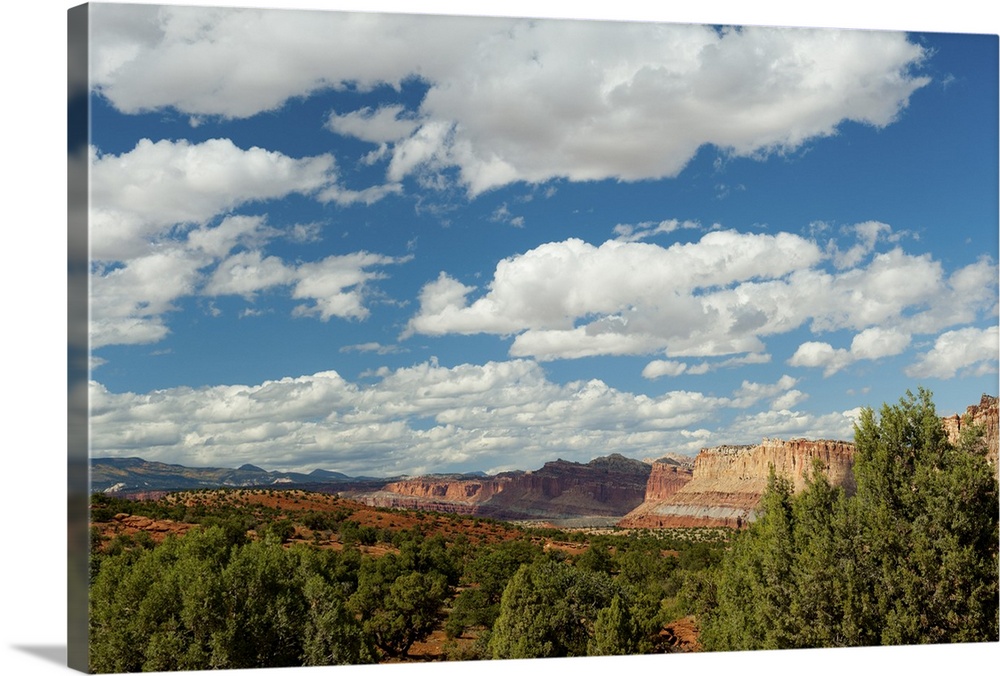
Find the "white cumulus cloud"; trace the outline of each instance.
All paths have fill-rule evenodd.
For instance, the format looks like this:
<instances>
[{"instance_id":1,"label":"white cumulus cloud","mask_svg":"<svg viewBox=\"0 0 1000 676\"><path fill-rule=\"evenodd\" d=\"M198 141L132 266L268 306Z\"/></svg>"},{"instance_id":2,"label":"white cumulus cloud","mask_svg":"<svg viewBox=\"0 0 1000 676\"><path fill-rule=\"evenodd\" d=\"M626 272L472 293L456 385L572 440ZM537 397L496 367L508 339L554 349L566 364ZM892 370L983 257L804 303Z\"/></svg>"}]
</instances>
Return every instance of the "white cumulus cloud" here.
<instances>
[{"instance_id":1,"label":"white cumulus cloud","mask_svg":"<svg viewBox=\"0 0 1000 676\"><path fill-rule=\"evenodd\" d=\"M946 332L937 337L931 350L921 355L917 361L906 369L906 374L912 377L949 379L965 373L980 375L996 372L1000 353L1000 340L997 326L983 328L970 327Z\"/></svg>"},{"instance_id":2,"label":"white cumulus cloud","mask_svg":"<svg viewBox=\"0 0 1000 676\"><path fill-rule=\"evenodd\" d=\"M420 292L421 308L409 324L408 331L422 334L471 333L517 334L510 354L549 359L605 354L646 354L659 350L699 356L761 351L758 334L766 331L767 315L739 298L721 305L712 301L714 290L755 279L776 279L815 264L823 256L815 244L791 234L761 235L719 231L705 234L699 242L663 247L647 243L612 240L597 246L575 239L549 243L499 262L486 294L469 303L468 296L475 290L443 274Z\"/></svg>"},{"instance_id":3,"label":"white cumulus cloud","mask_svg":"<svg viewBox=\"0 0 1000 676\"><path fill-rule=\"evenodd\" d=\"M329 185L334 178L334 159L328 155L297 159L259 148L241 149L227 139L215 139L196 144L180 141L142 139L131 151L119 155L103 154L94 148L91 163L91 254L94 260L125 260L147 252L150 241L163 236L179 225L203 225L217 216L247 203L281 198L293 193L310 194Z\"/></svg>"},{"instance_id":4,"label":"white cumulus cloud","mask_svg":"<svg viewBox=\"0 0 1000 676\"><path fill-rule=\"evenodd\" d=\"M829 376L860 360L875 360L900 354L911 344L911 335L893 328L871 327L855 335L849 349L835 348L828 343L812 341L801 344L788 362L791 366L824 367L824 375Z\"/></svg>"},{"instance_id":5,"label":"white cumulus cloud","mask_svg":"<svg viewBox=\"0 0 1000 676\"><path fill-rule=\"evenodd\" d=\"M679 376L687 370L687 363L671 360L656 360L647 364L642 371L642 376L648 379L654 379L665 376Z\"/></svg>"},{"instance_id":6,"label":"white cumulus cloud","mask_svg":"<svg viewBox=\"0 0 1000 676\"><path fill-rule=\"evenodd\" d=\"M126 114L169 107L194 116L248 117L319 90L349 85L364 91L383 84L398 87L406 79L419 78L428 89L417 107L407 111L396 105L335 112L329 119L330 129L382 146L377 157L388 157L390 184L415 173L438 177L445 169L457 168L460 181L472 195L516 181L539 183L558 177L579 181L613 178L631 180L676 176L702 145L711 144L732 155L760 157L797 148L814 138L833 135L845 120L883 127L895 121L913 93L930 80L916 74L926 51L900 33L752 27L719 30L699 25L530 20L170 7L105 6L93 11L93 87Z\"/></svg>"},{"instance_id":7,"label":"white cumulus cloud","mask_svg":"<svg viewBox=\"0 0 1000 676\"><path fill-rule=\"evenodd\" d=\"M131 260L127 266L108 269L97 268L91 275L90 288L90 345L95 349L108 344L141 344L158 342L169 332L162 315L174 309L174 303L178 298L194 293L203 261L189 256L177 247Z\"/></svg>"},{"instance_id":8,"label":"white cumulus cloud","mask_svg":"<svg viewBox=\"0 0 1000 676\"><path fill-rule=\"evenodd\" d=\"M263 252L269 241L284 234L263 216L230 213L237 208L298 193L324 201L371 201L396 188L368 188L368 194L353 194L336 185L336 169L332 155L297 158L255 147L243 150L226 138L197 142L142 139L132 150L115 156L91 148L91 281L91 346L154 343L170 333L165 318L181 297L202 294L211 296L234 294L252 300L259 291L278 286L290 286L293 298L312 301L297 308L297 315L365 319L367 283L383 276L372 268L406 261L365 252L291 264ZM316 226L292 225L287 235L292 238L316 237Z\"/></svg>"},{"instance_id":9,"label":"white cumulus cloud","mask_svg":"<svg viewBox=\"0 0 1000 676\"><path fill-rule=\"evenodd\" d=\"M790 397L790 392L797 392L793 387L797 384L798 380L786 374L774 383L758 383L744 380L739 390L735 391L732 402L733 406L740 408L747 408L756 404L762 400L777 400L788 401Z\"/></svg>"},{"instance_id":10,"label":"white cumulus cloud","mask_svg":"<svg viewBox=\"0 0 1000 676\"><path fill-rule=\"evenodd\" d=\"M788 363L794 366L823 367L828 376L855 362L899 355L910 346L913 335L934 333L962 321L972 321L996 308L996 264L986 257L946 275L941 263L927 254L911 255L897 246L884 253L871 252L854 267L838 269L836 254L822 251L815 242L792 234L752 234L719 229L691 243L662 246L646 242L611 240L598 246L576 239L548 243L498 262L491 280L482 290L465 284L443 272L420 290L420 306L403 336L488 333L512 337L510 356L550 360L602 355L640 355L662 353L666 358L649 363L645 371L647 379L682 373L678 357L730 357L728 361L688 363L682 371L691 376L732 365L768 361L765 339L806 326L815 334L847 329L856 332L851 347L835 348L828 341L814 340L803 343ZM869 229L864 223L857 229L873 242L892 236L877 223Z\"/></svg>"},{"instance_id":11,"label":"white cumulus cloud","mask_svg":"<svg viewBox=\"0 0 1000 676\"><path fill-rule=\"evenodd\" d=\"M269 466L290 469L334 468L346 472L396 474L447 469L473 462L479 467L532 468L554 457L585 461L615 451L635 457L659 456L667 450L696 451L701 437L687 440L680 430L713 420L713 413L729 405L729 400L686 391L672 391L653 397L618 390L597 379L559 384L550 381L536 362L520 360L443 367L433 360L405 368L378 371L374 385L360 387L331 371L249 385L222 385L198 388L178 387L144 394L111 392L95 381L90 385L93 454L144 458L193 465L235 466L271 457Z\"/></svg>"}]
</instances>

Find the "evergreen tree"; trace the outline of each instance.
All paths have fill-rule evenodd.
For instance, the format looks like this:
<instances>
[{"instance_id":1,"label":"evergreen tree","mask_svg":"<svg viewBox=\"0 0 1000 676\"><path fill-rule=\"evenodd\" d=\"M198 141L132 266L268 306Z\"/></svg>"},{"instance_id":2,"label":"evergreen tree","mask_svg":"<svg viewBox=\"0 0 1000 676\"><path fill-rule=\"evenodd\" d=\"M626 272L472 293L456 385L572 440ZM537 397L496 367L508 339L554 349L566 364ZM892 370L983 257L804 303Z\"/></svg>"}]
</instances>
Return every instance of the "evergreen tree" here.
<instances>
[{"instance_id":1,"label":"evergreen tree","mask_svg":"<svg viewBox=\"0 0 1000 676\"><path fill-rule=\"evenodd\" d=\"M844 546L842 524L844 520L845 498L843 489L832 487L822 470L822 463L816 459L811 473L807 477L806 489L792 500L793 542L792 579L793 589L788 610L792 646L799 647L848 645L842 635L844 592L845 582L842 573L855 553Z\"/></svg>"},{"instance_id":2,"label":"evergreen tree","mask_svg":"<svg viewBox=\"0 0 1000 676\"><path fill-rule=\"evenodd\" d=\"M586 655L592 629L599 611L608 606L619 591L609 576L580 569L542 556L530 564L522 566L512 578L503 593L499 615L494 625L489 644L491 655L496 659L575 656Z\"/></svg>"},{"instance_id":3,"label":"evergreen tree","mask_svg":"<svg viewBox=\"0 0 1000 676\"><path fill-rule=\"evenodd\" d=\"M867 622L872 639L884 644L905 644L948 641L997 640L997 510L997 485L995 472L975 449L975 435L967 435L957 447L949 443L928 391L921 389L916 397L909 392L896 406L883 405L878 420L870 409L864 410L855 431L857 499L864 515L862 544L875 564L864 567L873 596L871 606L876 615Z\"/></svg>"},{"instance_id":4,"label":"evergreen tree","mask_svg":"<svg viewBox=\"0 0 1000 676\"><path fill-rule=\"evenodd\" d=\"M114 672L208 668L215 643L216 633L224 623L220 576L229 554L228 540L222 528L211 528L206 530L198 529L179 539L169 538L154 550L135 549L105 558L91 588L91 664L95 671Z\"/></svg>"},{"instance_id":5,"label":"evergreen tree","mask_svg":"<svg viewBox=\"0 0 1000 676\"><path fill-rule=\"evenodd\" d=\"M588 643L587 654L592 656L609 655L625 655L634 654L638 651L640 634L640 630L630 611L628 603L619 594L612 598L611 605L598 611L593 628L593 635Z\"/></svg>"},{"instance_id":6,"label":"evergreen tree","mask_svg":"<svg viewBox=\"0 0 1000 676\"><path fill-rule=\"evenodd\" d=\"M293 666L301 664L303 623L307 610L295 559L273 538L247 544L237 549L222 574L221 581L225 602L225 624L217 634L212 666L219 668L248 668L276 666Z\"/></svg>"},{"instance_id":7,"label":"evergreen tree","mask_svg":"<svg viewBox=\"0 0 1000 676\"><path fill-rule=\"evenodd\" d=\"M358 576L358 589L349 601L349 608L361 617L363 629L379 649L387 656L394 657L406 654L413 643L429 635L436 624L438 614L448 594L448 583L446 575L436 570L421 571L406 569L397 555L389 554L377 559L363 559Z\"/></svg>"},{"instance_id":8,"label":"evergreen tree","mask_svg":"<svg viewBox=\"0 0 1000 676\"><path fill-rule=\"evenodd\" d=\"M771 467L767 489L762 498L757 517L748 530L735 540L719 569L714 586L715 604L702 619L702 642L710 650L779 649L794 647L794 630L788 610L794 597L793 558L794 547L793 530L792 487L787 479L777 476Z\"/></svg>"},{"instance_id":9,"label":"evergreen tree","mask_svg":"<svg viewBox=\"0 0 1000 676\"><path fill-rule=\"evenodd\" d=\"M582 569L594 572L600 572L608 574L612 574L613 560L609 548L604 542L592 542L586 551L576 559L575 565Z\"/></svg>"},{"instance_id":10,"label":"evergreen tree","mask_svg":"<svg viewBox=\"0 0 1000 676\"><path fill-rule=\"evenodd\" d=\"M462 580L471 587L461 591L454 601L445 629L450 639L459 636L469 627L480 626L490 629L499 615L501 597L506 586L522 564L529 563L542 554L542 549L524 539L516 539L484 547L465 564Z\"/></svg>"},{"instance_id":11,"label":"evergreen tree","mask_svg":"<svg viewBox=\"0 0 1000 676\"><path fill-rule=\"evenodd\" d=\"M955 641L995 641L998 637L998 495L995 470L985 461L980 437L972 430L956 445L950 444L929 392L922 390L915 396L909 392L896 406L884 405L878 415L864 408L855 427L855 496L847 497L815 468L803 492L793 497L789 484L772 476L755 523L737 538L709 584L700 608L703 646L716 650L857 645L892 645Z\"/></svg>"},{"instance_id":12,"label":"evergreen tree","mask_svg":"<svg viewBox=\"0 0 1000 676\"><path fill-rule=\"evenodd\" d=\"M368 636L364 634L361 625L349 609L342 593L317 573L308 578L303 590L308 608L308 618L304 632L303 661L305 665L337 665L370 663L375 661L375 652Z\"/></svg>"}]
</instances>

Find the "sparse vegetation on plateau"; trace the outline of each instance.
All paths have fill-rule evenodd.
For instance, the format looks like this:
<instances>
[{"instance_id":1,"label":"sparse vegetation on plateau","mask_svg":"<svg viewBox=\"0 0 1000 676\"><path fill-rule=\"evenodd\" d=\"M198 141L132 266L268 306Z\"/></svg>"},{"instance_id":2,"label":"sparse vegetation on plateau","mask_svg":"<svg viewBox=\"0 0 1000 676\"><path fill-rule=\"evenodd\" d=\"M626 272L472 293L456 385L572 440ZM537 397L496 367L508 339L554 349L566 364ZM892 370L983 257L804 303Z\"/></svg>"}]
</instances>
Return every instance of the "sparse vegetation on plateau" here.
<instances>
[{"instance_id":1,"label":"sparse vegetation on plateau","mask_svg":"<svg viewBox=\"0 0 1000 676\"><path fill-rule=\"evenodd\" d=\"M710 564L703 551L721 552L723 540L716 534L708 545L685 533L606 531L597 534L515 526L492 519L367 507L334 496L297 491L223 490L178 492L154 501L131 501L97 493L92 497L91 663L96 671L129 671L352 663L403 660L435 631L443 636L435 654L440 658L478 659L521 654L510 646L529 638L506 619L495 632L507 589L518 572L554 566L564 574L558 594L579 600L575 617L582 633L548 650L552 654L613 654L617 651L652 650L662 623L670 617L685 571ZM127 527L137 515L154 529L168 522L195 526L188 534L150 537L149 532ZM561 615L547 620L557 633ZM516 605L516 585L507 602Z\"/></svg>"},{"instance_id":2,"label":"sparse vegetation on plateau","mask_svg":"<svg viewBox=\"0 0 1000 676\"><path fill-rule=\"evenodd\" d=\"M773 475L754 524L744 532L718 528L649 530L531 528L478 517L368 507L333 495L272 489L176 492L158 500L131 501L96 493L91 500L91 667L101 672L363 663L423 658L477 659L668 652L679 648L671 627L698 635L701 649L724 650L998 640L998 496L995 470L984 459L981 439L971 427L956 446L949 443L927 393L922 391L876 413L866 409L856 427L856 494L832 487L817 466L805 490L795 495L787 481Z\"/></svg>"}]
</instances>

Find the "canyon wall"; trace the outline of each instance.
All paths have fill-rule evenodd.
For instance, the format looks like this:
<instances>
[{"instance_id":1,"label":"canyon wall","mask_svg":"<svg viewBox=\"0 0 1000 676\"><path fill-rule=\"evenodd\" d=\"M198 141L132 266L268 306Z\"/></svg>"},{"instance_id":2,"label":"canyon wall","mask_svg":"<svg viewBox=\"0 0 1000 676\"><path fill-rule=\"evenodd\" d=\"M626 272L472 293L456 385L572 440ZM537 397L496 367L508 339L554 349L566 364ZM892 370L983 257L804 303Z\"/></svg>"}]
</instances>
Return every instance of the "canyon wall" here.
<instances>
[{"instance_id":1,"label":"canyon wall","mask_svg":"<svg viewBox=\"0 0 1000 676\"><path fill-rule=\"evenodd\" d=\"M692 477L692 468L661 462L654 462L647 484L645 495L645 501L652 501L663 500L671 496L688 483Z\"/></svg>"},{"instance_id":2,"label":"canyon wall","mask_svg":"<svg viewBox=\"0 0 1000 676\"><path fill-rule=\"evenodd\" d=\"M511 481L511 473L483 479L471 479L467 477L421 477L390 482L378 491L350 492L342 493L371 506L391 508L418 509L450 513L469 514L482 514L481 506L506 488Z\"/></svg>"},{"instance_id":3,"label":"canyon wall","mask_svg":"<svg viewBox=\"0 0 1000 676\"><path fill-rule=\"evenodd\" d=\"M485 502L506 488L511 481L510 477L499 477L483 480L462 478L458 479L437 479L423 478L406 480L388 483L383 490L401 495L419 498L440 500L444 502L456 502L464 504L475 504Z\"/></svg>"},{"instance_id":4,"label":"canyon wall","mask_svg":"<svg viewBox=\"0 0 1000 676\"><path fill-rule=\"evenodd\" d=\"M845 441L796 439L790 440L764 439L760 444L702 449L696 458L666 455L656 460L640 462L615 454L583 464L556 459L535 471L506 473L491 477L424 477L393 482L376 491L349 494L370 505L463 513L512 520L566 520L583 517L621 517L617 524L622 527L645 528L711 526L741 527L753 520L753 514L767 486L769 467L790 480L795 491L805 488L805 478L816 462L832 484L852 493L855 489L853 470L854 445ZM943 423L953 443L969 424L980 425L984 431L984 454L997 467L998 427L997 398L984 394L979 404L968 408L964 415L943 417Z\"/></svg>"},{"instance_id":5,"label":"canyon wall","mask_svg":"<svg viewBox=\"0 0 1000 676\"><path fill-rule=\"evenodd\" d=\"M352 493L349 497L375 506L420 509L471 514L509 520L559 520L586 517L621 517L643 502L651 469L648 464L613 454L584 464L560 460L545 463L539 470L527 472L511 472L483 479L423 477L389 483L380 492Z\"/></svg>"},{"instance_id":6,"label":"canyon wall","mask_svg":"<svg viewBox=\"0 0 1000 676\"><path fill-rule=\"evenodd\" d=\"M603 458L598 458L585 465L561 460L547 463L538 471L525 473L512 478L511 483L484 505L484 513L497 518L558 520L592 516L607 517L622 517L643 502L651 469L648 464L614 454Z\"/></svg>"},{"instance_id":7,"label":"canyon wall","mask_svg":"<svg viewBox=\"0 0 1000 676\"><path fill-rule=\"evenodd\" d=\"M679 491L693 479L693 471L691 467L680 466L675 463L654 461L647 484L644 501L619 521L617 526L634 528L647 527L653 528L660 527L661 516L654 512L658 506L665 504Z\"/></svg>"},{"instance_id":8,"label":"canyon wall","mask_svg":"<svg viewBox=\"0 0 1000 676\"><path fill-rule=\"evenodd\" d=\"M774 467L777 474L791 480L795 491L805 487L805 477L816 461L833 485L842 486L850 493L854 490L853 464L854 446L847 442L826 440L812 441L801 439L788 441L765 439L758 445L724 446L702 450L695 460L691 477L679 485L666 483L661 486L650 485L645 502L620 520L620 527L647 528L712 526L741 527L753 519L753 512L766 488L770 466Z\"/></svg>"},{"instance_id":9,"label":"canyon wall","mask_svg":"<svg viewBox=\"0 0 1000 676\"><path fill-rule=\"evenodd\" d=\"M987 460L998 470L998 446L1000 446L1000 426L998 426L998 397L983 394L978 405L969 406L964 415L956 414L942 419L951 443L957 443L963 430L970 425L977 425L983 430L984 434L985 453Z\"/></svg>"}]
</instances>

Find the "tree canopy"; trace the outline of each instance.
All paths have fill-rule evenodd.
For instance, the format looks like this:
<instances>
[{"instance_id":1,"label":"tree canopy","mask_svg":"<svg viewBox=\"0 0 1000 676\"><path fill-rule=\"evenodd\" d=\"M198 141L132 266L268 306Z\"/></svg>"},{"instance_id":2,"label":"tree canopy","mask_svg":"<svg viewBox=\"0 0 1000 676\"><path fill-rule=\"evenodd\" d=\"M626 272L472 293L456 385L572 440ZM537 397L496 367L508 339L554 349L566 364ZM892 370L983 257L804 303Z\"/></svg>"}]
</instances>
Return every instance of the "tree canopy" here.
<instances>
[{"instance_id":1,"label":"tree canopy","mask_svg":"<svg viewBox=\"0 0 1000 676\"><path fill-rule=\"evenodd\" d=\"M950 443L928 392L921 389L917 395L908 392L897 405L884 405L878 413L864 408L855 427L855 495L830 486L817 465L802 492L793 496L789 482L773 475L754 524L734 542L701 598L701 639L706 649L726 650L989 641L998 640L998 494L995 470L985 460L981 435L969 429L957 444Z\"/></svg>"}]
</instances>

